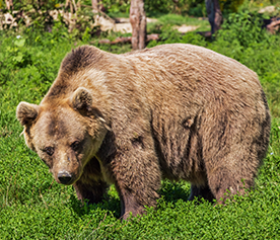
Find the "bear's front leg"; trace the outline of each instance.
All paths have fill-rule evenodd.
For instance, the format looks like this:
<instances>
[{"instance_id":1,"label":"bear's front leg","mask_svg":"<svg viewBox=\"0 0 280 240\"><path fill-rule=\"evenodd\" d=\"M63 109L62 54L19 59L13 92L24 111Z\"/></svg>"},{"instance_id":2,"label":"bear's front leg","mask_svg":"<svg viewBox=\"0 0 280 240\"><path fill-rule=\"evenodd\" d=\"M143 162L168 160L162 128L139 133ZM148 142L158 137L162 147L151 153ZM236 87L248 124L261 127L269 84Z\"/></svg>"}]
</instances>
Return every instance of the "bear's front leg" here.
<instances>
[{"instance_id":1,"label":"bear's front leg","mask_svg":"<svg viewBox=\"0 0 280 240\"><path fill-rule=\"evenodd\" d=\"M191 186L191 191L190 195L188 199L190 201L194 200L196 198L201 199L199 198L204 198L204 199L209 201L213 201L215 198L210 189L208 185L202 186L199 187L193 184Z\"/></svg>"},{"instance_id":2,"label":"bear's front leg","mask_svg":"<svg viewBox=\"0 0 280 240\"><path fill-rule=\"evenodd\" d=\"M83 182L79 180L72 186L75 188L78 199L83 203L85 199L88 199L90 204L95 203L97 203L102 201L105 193L107 192L108 185L104 182L93 181L86 183Z\"/></svg>"},{"instance_id":3,"label":"bear's front leg","mask_svg":"<svg viewBox=\"0 0 280 240\"><path fill-rule=\"evenodd\" d=\"M141 204L141 200L137 198L134 194L127 190L121 190L119 189L118 191L120 196L121 206L121 218L125 220L130 216L130 213L132 213L132 216L142 215L145 211L144 206L145 205ZM153 204L152 206L154 206Z\"/></svg>"},{"instance_id":4,"label":"bear's front leg","mask_svg":"<svg viewBox=\"0 0 280 240\"><path fill-rule=\"evenodd\" d=\"M159 196L158 191L161 184L161 174L159 162L153 147L153 142L139 137L137 141L133 140L118 148L117 152L114 155L110 162L110 166L116 188L119 194L121 202L121 217L125 219L130 216L130 211L134 217L145 212L144 206L156 206L156 201Z\"/></svg>"},{"instance_id":5,"label":"bear's front leg","mask_svg":"<svg viewBox=\"0 0 280 240\"><path fill-rule=\"evenodd\" d=\"M96 203L101 202L103 198L105 193L106 193L108 188L108 184L103 180L103 176L101 172L100 165L97 159L94 156L85 167L82 175L80 178L73 186L75 188L77 196L79 200L84 201L84 199L88 199L90 204L91 203Z\"/></svg>"}]
</instances>

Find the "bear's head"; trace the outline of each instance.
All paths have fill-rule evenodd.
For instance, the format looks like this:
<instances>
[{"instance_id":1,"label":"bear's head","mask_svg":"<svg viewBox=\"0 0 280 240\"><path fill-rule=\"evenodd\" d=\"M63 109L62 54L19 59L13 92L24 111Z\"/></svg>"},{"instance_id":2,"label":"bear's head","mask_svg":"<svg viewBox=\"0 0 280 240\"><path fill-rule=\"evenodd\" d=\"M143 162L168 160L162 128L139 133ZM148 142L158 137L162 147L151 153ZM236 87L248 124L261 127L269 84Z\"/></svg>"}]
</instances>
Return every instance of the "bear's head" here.
<instances>
[{"instance_id":1,"label":"bear's head","mask_svg":"<svg viewBox=\"0 0 280 240\"><path fill-rule=\"evenodd\" d=\"M17 118L24 127L24 133L25 141L28 147L37 153L49 168L55 180L59 183L70 185L74 183L81 177L84 168L88 162L97 152L106 134L108 127L106 124L101 112L94 106L93 95L87 88L80 87L69 97L62 100L43 101L40 105L36 105L22 102L17 106Z\"/></svg>"}]
</instances>

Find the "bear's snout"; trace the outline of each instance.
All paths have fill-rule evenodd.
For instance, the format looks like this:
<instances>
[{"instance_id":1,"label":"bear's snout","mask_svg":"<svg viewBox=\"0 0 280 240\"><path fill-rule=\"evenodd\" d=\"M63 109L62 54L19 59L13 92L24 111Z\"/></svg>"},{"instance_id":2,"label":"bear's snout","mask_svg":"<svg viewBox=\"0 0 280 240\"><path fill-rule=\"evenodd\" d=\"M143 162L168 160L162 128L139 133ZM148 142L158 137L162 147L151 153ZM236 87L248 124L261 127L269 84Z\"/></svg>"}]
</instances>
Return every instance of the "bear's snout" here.
<instances>
[{"instance_id":1,"label":"bear's snout","mask_svg":"<svg viewBox=\"0 0 280 240\"><path fill-rule=\"evenodd\" d=\"M58 178L60 182L61 183L67 185L72 183L73 176L69 173L66 171L62 171L58 173Z\"/></svg>"}]
</instances>

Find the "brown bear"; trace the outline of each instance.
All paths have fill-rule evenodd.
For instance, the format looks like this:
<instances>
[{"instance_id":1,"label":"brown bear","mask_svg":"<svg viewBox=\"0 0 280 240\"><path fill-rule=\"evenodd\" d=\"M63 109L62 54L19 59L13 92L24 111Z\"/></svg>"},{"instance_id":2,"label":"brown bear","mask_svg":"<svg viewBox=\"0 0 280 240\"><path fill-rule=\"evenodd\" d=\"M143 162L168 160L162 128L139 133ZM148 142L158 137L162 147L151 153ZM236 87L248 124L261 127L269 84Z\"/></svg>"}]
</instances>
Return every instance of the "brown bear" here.
<instances>
[{"instance_id":1,"label":"brown bear","mask_svg":"<svg viewBox=\"0 0 280 240\"><path fill-rule=\"evenodd\" d=\"M41 103L37 105L21 102L17 108L17 118L24 127L25 141L29 148L36 152L49 168L57 182L68 185L73 184L79 199L88 199L93 203L100 202L109 184L114 184L119 194L121 202L121 216L126 219L130 211L134 215L144 213L144 205L155 206L162 178L175 180L183 179L191 183L190 201L196 197L224 202L225 192L244 194L244 189L252 187L259 167L268 147L270 130L270 114L265 95L256 74L245 66L232 59L201 47L185 44L169 44L121 55L110 54L92 46L82 46L68 54L61 64L58 76Z\"/></svg>"}]
</instances>

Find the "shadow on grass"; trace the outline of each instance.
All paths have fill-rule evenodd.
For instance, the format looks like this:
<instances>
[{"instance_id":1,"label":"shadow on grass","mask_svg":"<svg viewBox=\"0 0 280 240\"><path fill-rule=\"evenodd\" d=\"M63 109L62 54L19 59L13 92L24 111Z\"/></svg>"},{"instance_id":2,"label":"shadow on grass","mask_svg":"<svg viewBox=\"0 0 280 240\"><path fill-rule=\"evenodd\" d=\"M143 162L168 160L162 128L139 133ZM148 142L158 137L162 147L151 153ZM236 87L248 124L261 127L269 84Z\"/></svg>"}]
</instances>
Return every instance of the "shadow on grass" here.
<instances>
[{"instance_id":1,"label":"shadow on grass","mask_svg":"<svg viewBox=\"0 0 280 240\"><path fill-rule=\"evenodd\" d=\"M187 186L186 182L184 181L176 182L168 181L164 181L162 184L160 191L160 195L163 196L166 201L169 202L175 203L176 202L180 199L184 200L182 201L187 201L190 194L190 186Z\"/></svg>"},{"instance_id":2,"label":"shadow on grass","mask_svg":"<svg viewBox=\"0 0 280 240\"><path fill-rule=\"evenodd\" d=\"M10 206L14 204L20 204L24 205L25 204L31 200L34 203L43 201L42 200L42 194L54 187L58 189L59 191L59 186L53 186L54 181L50 182L46 182L39 186L40 187L27 183L24 185L19 184L16 180L12 180L8 185L1 187L0 188L0 195L2 196L0 199L0 207ZM60 194L64 190L60 189Z\"/></svg>"},{"instance_id":3,"label":"shadow on grass","mask_svg":"<svg viewBox=\"0 0 280 240\"><path fill-rule=\"evenodd\" d=\"M95 204L82 204L80 200L78 200L75 194L72 194L69 203L69 207L71 207L74 211L76 213L80 216L87 214L92 210L96 210L98 209L105 210L113 212L113 213L116 218L120 218L121 204L119 198L106 195L104 199L101 203ZM162 197L163 195L164 201L168 202L175 203L180 200L187 201L190 194L190 186L184 182L178 182L164 181L161 188L159 192ZM200 201L194 201L199 204Z\"/></svg>"},{"instance_id":4,"label":"shadow on grass","mask_svg":"<svg viewBox=\"0 0 280 240\"><path fill-rule=\"evenodd\" d=\"M93 211L99 209L113 212L113 214L116 218L120 218L120 214L121 210L120 205L120 200L114 197L110 197L106 195L106 196L102 202L95 204L89 204L88 205L87 200L83 205L80 200L78 200L75 194L72 194L70 198L69 205L77 215L81 217L81 216L89 214L89 213L92 209Z\"/></svg>"},{"instance_id":5,"label":"shadow on grass","mask_svg":"<svg viewBox=\"0 0 280 240\"><path fill-rule=\"evenodd\" d=\"M8 189L0 188L0 193L4 197L0 199L0 207L10 206L17 203L21 204L42 202L42 198L51 198L53 190L57 196L53 197L58 197L70 208L79 216L87 215L92 211L99 209L112 212L116 218L120 218L121 206L120 200L116 194L108 194L104 196L104 200L97 204L83 204L78 199L74 190L75 189L70 190L69 188L58 185L54 181L50 182L46 182L39 186L32 185L26 186L21 186L12 182L6 187ZM160 194L167 203L171 203L175 204L179 200L187 201L190 194L190 186L187 182L183 181L178 182L174 182L166 180L162 182L161 188L159 192ZM70 194L70 199L68 198Z\"/></svg>"}]
</instances>

